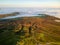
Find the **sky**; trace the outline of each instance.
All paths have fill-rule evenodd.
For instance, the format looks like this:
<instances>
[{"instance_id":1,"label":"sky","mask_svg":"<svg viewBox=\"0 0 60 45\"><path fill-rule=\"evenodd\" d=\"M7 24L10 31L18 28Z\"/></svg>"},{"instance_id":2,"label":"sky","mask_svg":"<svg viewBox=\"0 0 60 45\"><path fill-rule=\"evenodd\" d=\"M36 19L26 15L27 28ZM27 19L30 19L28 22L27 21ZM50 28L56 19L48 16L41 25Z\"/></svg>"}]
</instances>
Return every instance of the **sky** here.
<instances>
[{"instance_id":1,"label":"sky","mask_svg":"<svg viewBox=\"0 0 60 45\"><path fill-rule=\"evenodd\" d=\"M0 7L51 7L56 8L60 8L60 0L0 0Z\"/></svg>"}]
</instances>

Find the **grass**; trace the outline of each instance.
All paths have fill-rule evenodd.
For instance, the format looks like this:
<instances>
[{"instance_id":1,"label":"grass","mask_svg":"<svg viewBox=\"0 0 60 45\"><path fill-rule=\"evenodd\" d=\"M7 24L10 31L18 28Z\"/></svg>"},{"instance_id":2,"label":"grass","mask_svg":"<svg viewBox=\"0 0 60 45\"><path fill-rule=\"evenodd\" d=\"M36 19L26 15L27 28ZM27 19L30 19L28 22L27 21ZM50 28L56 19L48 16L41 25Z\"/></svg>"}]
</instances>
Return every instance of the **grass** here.
<instances>
[{"instance_id":1,"label":"grass","mask_svg":"<svg viewBox=\"0 0 60 45\"><path fill-rule=\"evenodd\" d=\"M45 17L40 17L36 16L38 17L24 17L12 19L9 19L0 21L0 45L60 45L60 35L59 31L60 33L60 28L58 27L60 27L59 23L60 25L60 23L54 22L54 21L50 19L49 20L47 16L47 18ZM29 33L29 29L30 31L32 33ZM51 18L52 18L52 17L51 16Z\"/></svg>"}]
</instances>

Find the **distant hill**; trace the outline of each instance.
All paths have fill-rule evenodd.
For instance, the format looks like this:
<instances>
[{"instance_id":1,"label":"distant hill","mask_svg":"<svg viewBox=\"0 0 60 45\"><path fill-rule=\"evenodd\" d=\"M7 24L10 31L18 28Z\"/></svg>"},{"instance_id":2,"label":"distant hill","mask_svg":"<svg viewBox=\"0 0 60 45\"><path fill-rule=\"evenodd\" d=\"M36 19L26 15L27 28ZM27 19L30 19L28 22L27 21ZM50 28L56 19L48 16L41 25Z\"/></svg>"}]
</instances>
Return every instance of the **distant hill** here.
<instances>
[{"instance_id":1,"label":"distant hill","mask_svg":"<svg viewBox=\"0 0 60 45\"><path fill-rule=\"evenodd\" d=\"M9 16L13 16L21 13L18 12L14 12L10 14L0 14L0 18L8 17Z\"/></svg>"},{"instance_id":2,"label":"distant hill","mask_svg":"<svg viewBox=\"0 0 60 45\"><path fill-rule=\"evenodd\" d=\"M46 45L60 45L60 22L56 22L55 20L60 20L60 19L52 16L46 15L42 16L38 16L32 17L23 17L11 19L4 20L0 20L0 36L1 34L0 39L0 45L41 45L39 44Z\"/></svg>"}]
</instances>

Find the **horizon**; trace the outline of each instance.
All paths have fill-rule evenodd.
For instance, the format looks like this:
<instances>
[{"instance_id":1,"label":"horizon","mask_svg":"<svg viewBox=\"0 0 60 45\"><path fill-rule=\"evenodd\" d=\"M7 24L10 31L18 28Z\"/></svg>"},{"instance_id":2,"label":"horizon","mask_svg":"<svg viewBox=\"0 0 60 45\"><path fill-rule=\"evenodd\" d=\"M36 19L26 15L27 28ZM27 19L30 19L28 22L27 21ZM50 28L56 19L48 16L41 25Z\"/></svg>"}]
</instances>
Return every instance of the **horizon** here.
<instances>
[{"instance_id":1,"label":"horizon","mask_svg":"<svg viewBox=\"0 0 60 45\"><path fill-rule=\"evenodd\" d=\"M60 18L60 8L14 8L16 7L12 8L9 7L5 8L1 8L0 13L1 14L7 14L13 12L24 12L20 14L22 14L25 15L23 14L33 15L34 13L34 15L42 13L40 14L46 14ZM28 15L26 15L26 16L27 16Z\"/></svg>"},{"instance_id":2,"label":"horizon","mask_svg":"<svg viewBox=\"0 0 60 45\"><path fill-rule=\"evenodd\" d=\"M3 8L27 8L28 9L28 8L33 8L34 9L34 8L38 8L38 9L40 8L40 9L46 9L43 12L47 10L48 10L47 12L49 12L49 10L51 10L50 12L54 12L54 13L57 12L59 15L56 15L57 17L60 17L60 0L0 0L0 9L3 9ZM54 11L52 11L53 9ZM48 10L48 9L50 9ZM55 11L55 10L57 10Z\"/></svg>"},{"instance_id":3,"label":"horizon","mask_svg":"<svg viewBox=\"0 0 60 45\"><path fill-rule=\"evenodd\" d=\"M36 8L40 7L43 8L41 7L46 8L60 8L60 4L59 6L60 2L60 0L0 0L0 7L36 7Z\"/></svg>"}]
</instances>

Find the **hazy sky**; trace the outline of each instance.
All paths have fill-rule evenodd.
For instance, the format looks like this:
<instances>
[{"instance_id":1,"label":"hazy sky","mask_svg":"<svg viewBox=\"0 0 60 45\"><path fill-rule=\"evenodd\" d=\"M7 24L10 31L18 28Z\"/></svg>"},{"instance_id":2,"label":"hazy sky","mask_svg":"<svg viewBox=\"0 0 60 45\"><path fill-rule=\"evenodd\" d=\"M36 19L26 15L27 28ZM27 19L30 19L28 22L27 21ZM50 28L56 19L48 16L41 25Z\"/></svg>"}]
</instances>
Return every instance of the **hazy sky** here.
<instances>
[{"instance_id":1,"label":"hazy sky","mask_svg":"<svg viewBox=\"0 0 60 45\"><path fill-rule=\"evenodd\" d=\"M0 7L49 7L60 8L60 0L0 0Z\"/></svg>"}]
</instances>

